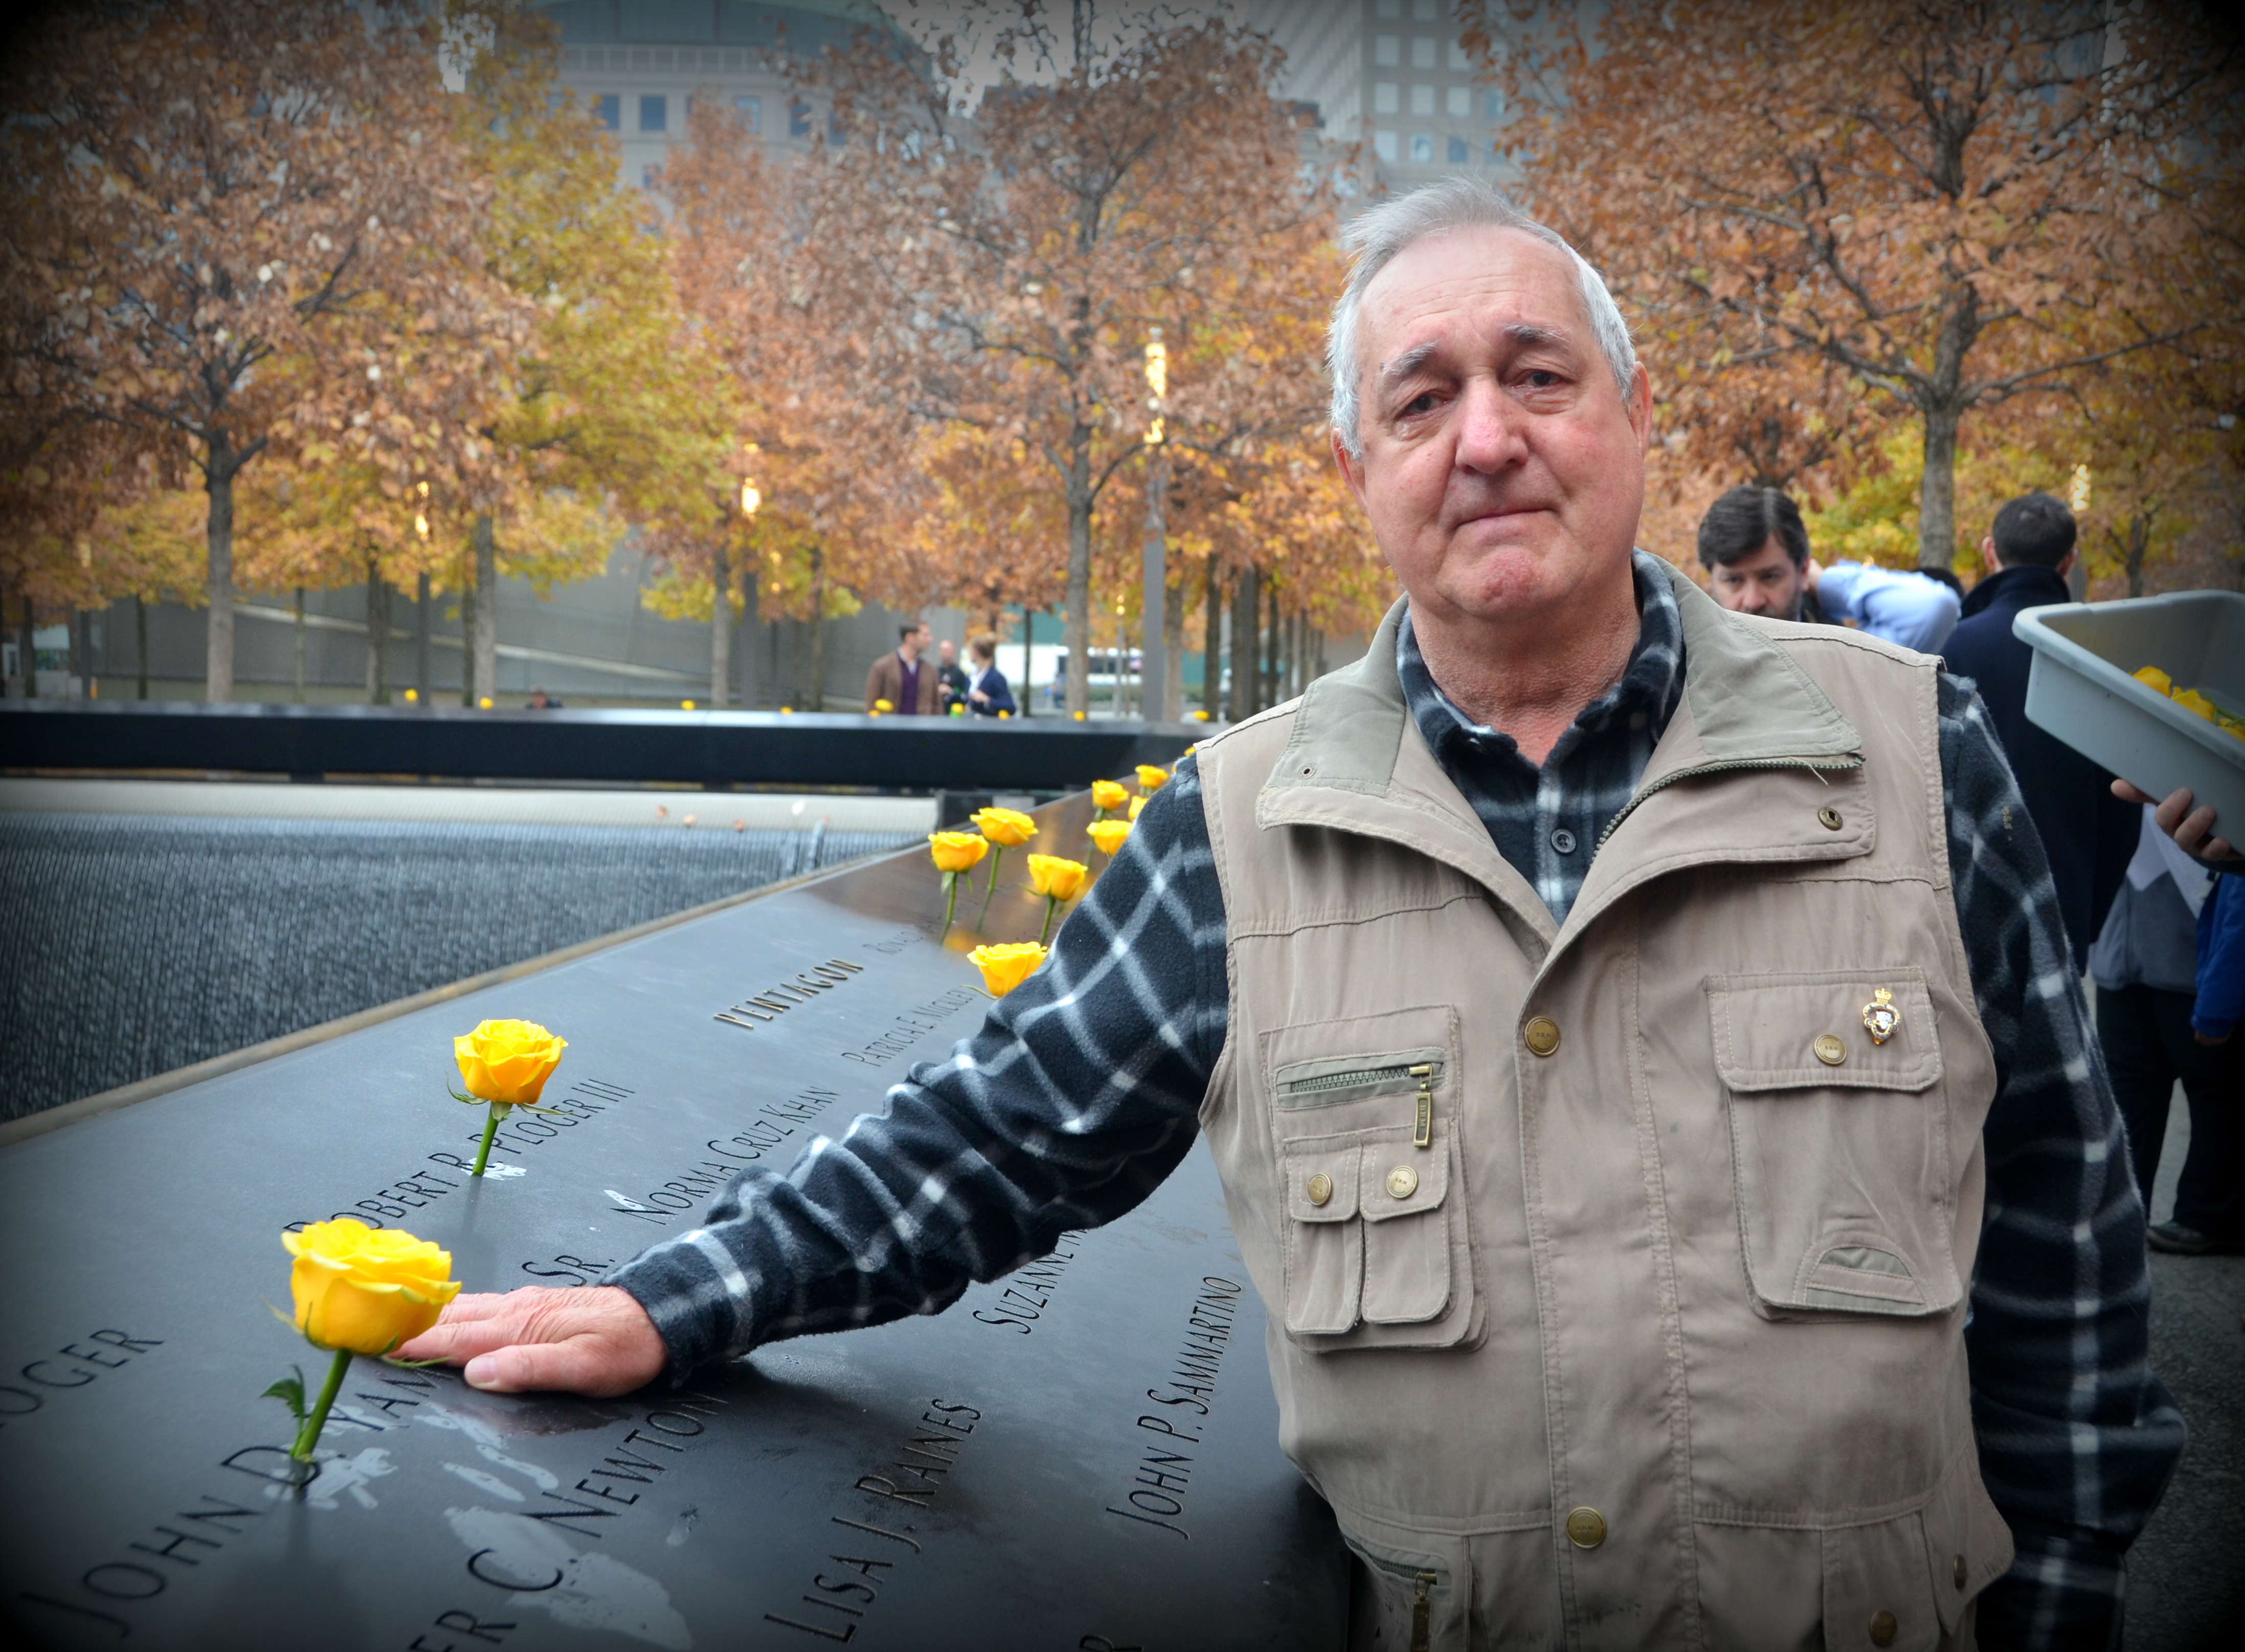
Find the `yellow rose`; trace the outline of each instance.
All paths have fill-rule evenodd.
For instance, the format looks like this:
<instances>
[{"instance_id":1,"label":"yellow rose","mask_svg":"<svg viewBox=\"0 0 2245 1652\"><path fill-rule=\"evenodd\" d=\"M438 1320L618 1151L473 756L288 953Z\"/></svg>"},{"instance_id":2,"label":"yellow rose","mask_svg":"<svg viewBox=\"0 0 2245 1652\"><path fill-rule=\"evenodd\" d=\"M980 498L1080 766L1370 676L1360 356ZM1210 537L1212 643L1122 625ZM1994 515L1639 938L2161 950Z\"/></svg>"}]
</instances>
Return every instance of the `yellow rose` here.
<instances>
[{"instance_id":1,"label":"yellow rose","mask_svg":"<svg viewBox=\"0 0 2245 1652\"><path fill-rule=\"evenodd\" d=\"M1109 819L1093 823L1089 829L1089 833L1102 852L1111 858L1117 852L1132 831L1132 826L1127 821Z\"/></svg>"},{"instance_id":2,"label":"yellow rose","mask_svg":"<svg viewBox=\"0 0 2245 1652\"><path fill-rule=\"evenodd\" d=\"M351 1218L310 1223L299 1233L283 1233L282 1243L295 1259L290 1275L295 1326L314 1345L370 1356L381 1355L433 1327L442 1309L462 1288L459 1281L449 1279L451 1256L435 1244L399 1230L371 1228Z\"/></svg>"},{"instance_id":3,"label":"yellow rose","mask_svg":"<svg viewBox=\"0 0 2245 1652\"><path fill-rule=\"evenodd\" d=\"M1110 780L1095 780L1091 785L1092 798L1095 807L1102 811L1110 811L1122 807L1129 795L1121 783Z\"/></svg>"},{"instance_id":4,"label":"yellow rose","mask_svg":"<svg viewBox=\"0 0 2245 1652\"><path fill-rule=\"evenodd\" d=\"M1003 996L1035 970L1046 956L1046 948L1036 942L987 944L977 948L967 955L982 975L985 985L993 996Z\"/></svg>"},{"instance_id":5,"label":"yellow rose","mask_svg":"<svg viewBox=\"0 0 2245 1652\"><path fill-rule=\"evenodd\" d=\"M970 870L980 862L989 850L989 841L976 833L959 831L943 831L930 835L931 851L934 865L940 872L960 873Z\"/></svg>"},{"instance_id":6,"label":"yellow rose","mask_svg":"<svg viewBox=\"0 0 2245 1652\"><path fill-rule=\"evenodd\" d=\"M1032 889L1036 894L1060 901L1070 901L1080 892L1088 876L1088 867L1082 863L1055 856L1032 854L1028 859Z\"/></svg>"},{"instance_id":7,"label":"yellow rose","mask_svg":"<svg viewBox=\"0 0 2245 1652\"><path fill-rule=\"evenodd\" d=\"M976 812L973 818L975 824L987 839L1000 846L1016 846L1028 841L1036 834L1036 824L1028 814L1010 809L988 807Z\"/></svg>"},{"instance_id":8,"label":"yellow rose","mask_svg":"<svg viewBox=\"0 0 2245 1652\"><path fill-rule=\"evenodd\" d=\"M1170 771L1156 765L1138 765L1136 772L1139 785L1144 792L1149 793L1159 788L1170 777Z\"/></svg>"},{"instance_id":9,"label":"yellow rose","mask_svg":"<svg viewBox=\"0 0 2245 1652\"><path fill-rule=\"evenodd\" d=\"M1143 809L1148 800L1144 796L1131 798L1127 816L1128 820L1134 823Z\"/></svg>"},{"instance_id":10,"label":"yellow rose","mask_svg":"<svg viewBox=\"0 0 2245 1652\"><path fill-rule=\"evenodd\" d=\"M886 698L876 698L872 710L875 715L893 711L894 708L893 704Z\"/></svg>"},{"instance_id":11,"label":"yellow rose","mask_svg":"<svg viewBox=\"0 0 2245 1652\"><path fill-rule=\"evenodd\" d=\"M473 1098L509 1106L536 1103L566 1043L538 1023L511 1020L485 1020L470 1034L455 1037L455 1055L465 1088Z\"/></svg>"}]
</instances>

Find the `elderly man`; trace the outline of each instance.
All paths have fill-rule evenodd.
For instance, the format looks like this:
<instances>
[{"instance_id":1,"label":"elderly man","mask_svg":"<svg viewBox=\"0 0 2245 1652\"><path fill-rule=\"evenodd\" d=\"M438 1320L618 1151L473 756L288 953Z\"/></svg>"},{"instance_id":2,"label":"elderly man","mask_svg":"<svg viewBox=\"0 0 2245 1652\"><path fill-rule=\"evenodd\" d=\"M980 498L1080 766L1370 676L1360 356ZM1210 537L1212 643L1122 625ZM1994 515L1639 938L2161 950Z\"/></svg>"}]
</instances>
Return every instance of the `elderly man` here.
<instances>
[{"instance_id":1,"label":"elderly man","mask_svg":"<svg viewBox=\"0 0 2245 1652\"><path fill-rule=\"evenodd\" d=\"M2144 1220L2033 833L1983 714L1931 661L1842 630L1732 616L1632 544L1641 507L1650 393L1618 311L1589 265L1482 185L1453 180L1367 211L1331 337L1336 459L1406 590L1360 663L1199 746L1059 937L1054 957L959 1047L787 1173L743 1175L696 1229L620 1266L601 1288L461 1299L409 1355L463 1359L474 1385L614 1393L786 1336L921 1313L1134 1207L1204 1134L1223 1173L1243 1254L1265 1301L1284 1447L1333 1508L1359 1558L1367 1632L1387 1647L1960 1647L1986 1644L2105 1647L2117 1632L2122 1560L2181 1448L2181 1421L2146 1370Z\"/></svg>"}]
</instances>

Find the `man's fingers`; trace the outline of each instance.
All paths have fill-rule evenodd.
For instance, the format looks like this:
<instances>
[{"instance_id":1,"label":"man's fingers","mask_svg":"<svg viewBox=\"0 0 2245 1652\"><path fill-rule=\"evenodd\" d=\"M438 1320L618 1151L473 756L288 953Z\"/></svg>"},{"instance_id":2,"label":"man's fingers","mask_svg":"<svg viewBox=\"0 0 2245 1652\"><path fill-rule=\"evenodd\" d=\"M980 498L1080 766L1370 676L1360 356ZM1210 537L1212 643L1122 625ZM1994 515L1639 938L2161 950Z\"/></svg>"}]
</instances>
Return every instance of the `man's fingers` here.
<instances>
[{"instance_id":1,"label":"man's fingers","mask_svg":"<svg viewBox=\"0 0 2245 1652\"><path fill-rule=\"evenodd\" d=\"M461 1294L444 1309L439 1322L448 1325L492 1318L507 1312L513 1293Z\"/></svg>"},{"instance_id":2,"label":"man's fingers","mask_svg":"<svg viewBox=\"0 0 2245 1652\"><path fill-rule=\"evenodd\" d=\"M457 1322L442 1322L396 1350L395 1357L410 1360L442 1359L457 1363L483 1353L519 1342L526 1336L519 1315L508 1315Z\"/></svg>"},{"instance_id":3,"label":"man's fingers","mask_svg":"<svg viewBox=\"0 0 2245 1652\"><path fill-rule=\"evenodd\" d=\"M509 1345L471 1358L463 1374L471 1387L492 1392L558 1390L602 1398L629 1392L650 1380L655 1372L642 1370L606 1337L582 1334L558 1343Z\"/></svg>"},{"instance_id":4,"label":"man's fingers","mask_svg":"<svg viewBox=\"0 0 2245 1652\"><path fill-rule=\"evenodd\" d=\"M2160 831L2174 837L2191 808L2194 795L2188 788L2180 788L2158 801L2154 812L2154 821Z\"/></svg>"},{"instance_id":5,"label":"man's fingers","mask_svg":"<svg viewBox=\"0 0 2245 1652\"><path fill-rule=\"evenodd\" d=\"M2111 790L2113 795L2123 800L2138 804L2154 803L2158 801L2146 792L2125 780L2116 778L2111 782Z\"/></svg>"}]
</instances>

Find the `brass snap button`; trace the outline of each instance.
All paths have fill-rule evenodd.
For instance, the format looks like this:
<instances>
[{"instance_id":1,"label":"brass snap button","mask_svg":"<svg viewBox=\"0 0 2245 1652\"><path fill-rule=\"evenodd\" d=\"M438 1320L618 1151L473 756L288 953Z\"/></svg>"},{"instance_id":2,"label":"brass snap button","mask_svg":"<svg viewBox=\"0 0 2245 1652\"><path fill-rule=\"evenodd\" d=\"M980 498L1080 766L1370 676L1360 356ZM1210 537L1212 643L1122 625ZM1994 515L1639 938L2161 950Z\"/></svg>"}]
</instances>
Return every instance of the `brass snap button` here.
<instances>
[{"instance_id":1,"label":"brass snap button","mask_svg":"<svg viewBox=\"0 0 2245 1652\"><path fill-rule=\"evenodd\" d=\"M1898 1627L1897 1620L1891 1611L1882 1609L1874 1614L1869 1621L1869 1630L1870 1639L1875 1646L1885 1647L1892 1643L1896 1636Z\"/></svg>"},{"instance_id":2,"label":"brass snap button","mask_svg":"<svg viewBox=\"0 0 2245 1652\"><path fill-rule=\"evenodd\" d=\"M1965 1557L1959 1553L1953 1557L1952 1575L1956 1588L1961 1591L1968 1585L1968 1568Z\"/></svg>"},{"instance_id":3,"label":"brass snap button","mask_svg":"<svg viewBox=\"0 0 2245 1652\"><path fill-rule=\"evenodd\" d=\"M1835 831L1841 829L1843 824L1842 817L1835 808L1827 806L1819 810L1818 819L1826 828Z\"/></svg>"},{"instance_id":4,"label":"brass snap button","mask_svg":"<svg viewBox=\"0 0 2245 1652\"><path fill-rule=\"evenodd\" d=\"M1843 1064L1847 1057L1847 1048L1843 1041L1835 1034L1828 1032L1820 1035L1814 1040L1813 1050L1817 1058L1825 1064L1835 1067Z\"/></svg>"},{"instance_id":5,"label":"brass snap button","mask_svg":"<svg viewBox=\"0 0 2245 1652\"><path fill-rule=\"evenodd\" d=\"M1581 1506L1571 1511L1565 1519L1564 1528L1567 1537L1576 1547L1586 1550L1595 1549L1604 1541L1608 1531L1606 1520L1595 1508Z\"/></svg>"},{"instance_id":6,"label":"brass snap button","mask_svg":"<svg viewBox=\"0 0 2245 1652\"><path fill-rule=\"evenodd\" d=\"M1417 1171L1409 1166L1398 1166L1390 1171L1386 1179L1386 1187L1391 1197L1400 1200L1410 1198L1418 1189L1420 1179Z\"/></svg>"},{"instance_id":7,"label":"brass snap button","mask_svg":"<svg viewBox=\"0 0 2245 1652\"><path fill-rule=\"evenodd\" d=\"M1560 1043L1560 1030L1556 1022L1547 1016L1537 1016L1527 1022L1523 1030L1523 1040L1531 1052L1540 1057L1548 1057L1556 1051Z\"/></svg>"},{"instance_id":8,"label":"brass snap button","mask_svg":"<svg viewBox=\"0 0 2245 1652\"><path fill-rule=\"evenodd\" d=\"M1322 1207L1329 1202L1333 1190L1332 1180L1328 1174L1321 1172L1312 1174L1308 1179L1306 1190L1309 1202L1314 1207Z\"/></svg>"}]
</instances>

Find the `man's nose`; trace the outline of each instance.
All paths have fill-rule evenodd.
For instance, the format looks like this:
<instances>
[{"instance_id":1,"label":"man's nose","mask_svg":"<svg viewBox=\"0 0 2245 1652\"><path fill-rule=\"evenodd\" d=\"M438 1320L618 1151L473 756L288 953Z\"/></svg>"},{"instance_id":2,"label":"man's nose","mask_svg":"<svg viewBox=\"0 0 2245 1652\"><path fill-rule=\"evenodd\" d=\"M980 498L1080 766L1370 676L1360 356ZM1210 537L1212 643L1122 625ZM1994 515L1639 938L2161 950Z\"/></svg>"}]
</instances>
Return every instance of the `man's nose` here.
<instances>
[{"instance_id":1,"label":"man's nose","mask_svg":"<svg viewBox=\"0 0 2245 1652\"><path fill-rule=\"evenodd\" d=\"M1492 378L1476 377L1465 382L1459 402L1455 463L1462 468L1482 472L1494 472L1518 463L1526 450L1519 423L1519 410L1513 406Z\"/></svg>"}]
</instances>

